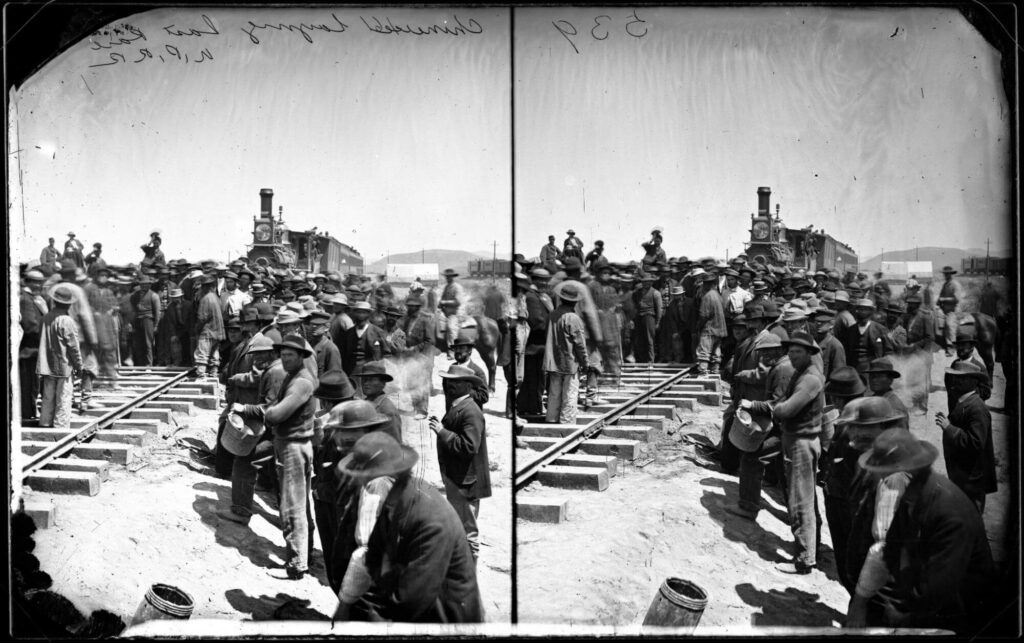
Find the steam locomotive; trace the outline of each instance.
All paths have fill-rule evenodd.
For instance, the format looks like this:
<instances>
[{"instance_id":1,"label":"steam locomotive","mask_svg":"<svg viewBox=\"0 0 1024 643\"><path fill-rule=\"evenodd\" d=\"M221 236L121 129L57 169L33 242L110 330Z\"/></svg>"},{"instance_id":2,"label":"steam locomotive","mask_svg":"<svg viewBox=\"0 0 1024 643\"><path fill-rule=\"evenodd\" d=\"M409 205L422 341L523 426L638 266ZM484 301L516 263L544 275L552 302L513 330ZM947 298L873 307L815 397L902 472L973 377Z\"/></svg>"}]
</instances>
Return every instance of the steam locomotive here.
<instances>
[{"instance_id":1,"label":"steam locomotive","mask_svg":"<svg viewBox=\"0 0 1024 643\"><path fill-rule=\"evenodd\" d=\"M362 256L353 248L328 235L318 233L316 228L301 232L289 229L283 221L283 208L279 207L277 220L273 215L272 202L274 193L272 189L265 188L260 190L261 207L259 216L254 216L253 244L249 245L247 256L250 264L272 268L324 273L335 271L344 275L350 273L359 274L363 272L364 262Z\"/></svg>"},{"instance_id":2,"label":"steam locomotive","mask_svg":"<svg viewBox=\"0 0 1024 643\"><path fill-rule=\"evenodd\" d=\"M759 187L757 191L758 199L758 212L751 214L750 242L745 243L745 250L749 260L759 262L767 266L802 268L811 272L819 270L835 270L842 274L848 270L858 270L859 260L853 249L827 234L824 230L814 231L812 225L802 229L789 229L782 221L779 214L780 206L776 204L775 217L771 216L770 207L771 187Z\"/></svg>"}]
</instances>

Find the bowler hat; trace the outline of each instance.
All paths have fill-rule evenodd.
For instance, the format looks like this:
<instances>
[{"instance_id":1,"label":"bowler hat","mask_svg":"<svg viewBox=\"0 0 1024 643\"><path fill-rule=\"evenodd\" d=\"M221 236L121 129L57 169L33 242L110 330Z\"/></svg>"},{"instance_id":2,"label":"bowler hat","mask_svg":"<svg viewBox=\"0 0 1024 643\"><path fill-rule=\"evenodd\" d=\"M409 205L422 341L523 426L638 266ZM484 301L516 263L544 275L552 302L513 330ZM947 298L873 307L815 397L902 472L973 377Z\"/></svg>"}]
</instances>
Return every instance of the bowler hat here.
<instances>
[{"instance_id":1,"label":"bowler hat","mask_svg":"<svg viewBox=\"0 0 1024 643\"><path fill-rule=\"evenodd\" d=\"M470 368L456 364L453 364L447 372L440 372L439 375L443 378L458 381L469 381L478 387L484 384Z\"/></svg>"},{"instance_id":2,"label":"bowler hat","mask_svg":"<svg viewBox=\"0 0 1024 643\"><path fill-rule=\"evenodd\" d=\"M865 385L856 368L849 366L844 366L835 369L828 378L824 391L828 395L845 398L853 398L863 395L866 390Z\"/></svg>"},{"instance_id":3,"label":"bowler hat","mask_svg":"<svg viewBox=\"0 0 1024 643\"><path fill-rule=\"evenodd\" d=\"M393 376L387 373L385 365L383 361L372 361L366 363L358 370L351 375L354 377L381 377L387 382L393 381Z\"/></svg>"},{"instance_id":4,"label":"bowler hat","mask_svg":"<svg viewBox=\"0 0 1024 643\"><path fill-rule=\"evenodd\" d=\"M65 305L71 305L74 301L74 293L68 286L62 285L58 285L51 291L50 296L54 302Z\"/></svg>"},{"instance_id":5,"label":"bowler hat","mask_svg":"<svg viewBox=\"0 0 1024 643\"><path fill-rule=\"evenodd\" d=\"M243 457L252 453L262 434L264 429L262 421L258 418L245 418L235 413L230 413L221 436L220 444L224 446L227 451L233 455Z\"/></svg>"},{"instance_id":6,"label":"bowler hat","mask_svg":"<svg viewBox=\"0 0 1024 643\"><path fill-rule=\"evenodd\" d=\"M897 371L895 369L892 362L889 358L884 357L875 359L870 362L869 367L865 372L868 373L882 373L889 374L893 379L901 377L901 374Z\"/></svg>"},{"instance_id":7,"label":"bowler hat","mask_svg":"<svg viewBox=\"0 0 1024 643\"><path fill-rule=\"evenodd\" d=\"M745 409L738 409L735 416L735 420L729 433L729 441L738 449L747 453L757 451L768 435L772 426L772 417L767 414L751 414Z\"/></svg>"},{"instance_id":8,"label":"bowler hat","mask_svg":"<svg viewBox=\"0 0 1024 643\"><path fill-rule=\"evenodd\" d=\"M317 389L313 392L315 397L331 402L338 402L350 399L355 396L355 390L346 374L341 370L329 370L320 375Z\"/></svg>"},{"instance_id":9,"label":"bowler hat","mask_svg":"<svg viewBox=\"0 0 1024 643\"><path fill-rule=\"evenodd\" d=\"M901 420L904 416L892 406L886 398L878 396L869 396L852 400L847 403L835 423L839 425L871 426Z\"/></svg>"},{"instance_id":10,"label":"bowler hat","mask_svg":"<svg viewBox=\"0 0 1024 643\"><path fill-rule=\"evenodd\" d=\"M866 471L883 475L899 472L910 472L929 467L938 458L938 449L930 443L915 439L908 429L901 428L892 428L884 431L875 438L872 449L859 456L859 465Z\"/></svg>"},{"instance_id":11,"label":"bowler hat","mask_svg":"<svg viewBox=\"0 0 1024 643\"><path fill-rule=\"evenodd\" d=\"M976 336L973 327L962 325L958 327L956 332L955 343L976 343Z\"/></svg>"},{"instance_id":12,"label":"bowler hat","mask_svg":"<svg viewBox=\"0 0 1024 643\"><path fill-rule=\"evenodd\" d=\"M412 470L418 459L418 455L412 448L398 443L394 437L383 431L372 431L358 439L350 453L339 462L336 468L339 473L358 479L365 480L385 476L394 476Z\"/></svg>"},{"instance_id":13,"label":"bowler hat","mask_svg":"<svg viewBox=\"0 0 1024 643\"><path fill-rule=\"evenodd\" d=\"M819 352L820 348L809 334L803 331L797 331L792 334L788 340L781 342L784 347L788 349L791 346L800 346L815 354Z\"/></svg>"},{"instance_id":14,"label":"bowler hat","mask_svg":"<svg viewBox=\"0 0 1024 643\"><path fill-rule=\"evenodd\" d=\"M563 281L556 286L553 293L561 300L564 302L577 302L581 300L582 296L578 282L568 281Z\"/></svg>"},{"instance_id":15,"label":"bowler hat","mask_svg":"<svg viewBox=\"0 0 1024 643\"><path fill-rule=\"evenodd\" d=\"M286 336L278 343L274 343L273 347L278 350L290 349L298 352L304 357L308 357L312 355L312 351L306 348L306 343L304 338L300 335L293 333Z\"/></svg>"}]
</instances>

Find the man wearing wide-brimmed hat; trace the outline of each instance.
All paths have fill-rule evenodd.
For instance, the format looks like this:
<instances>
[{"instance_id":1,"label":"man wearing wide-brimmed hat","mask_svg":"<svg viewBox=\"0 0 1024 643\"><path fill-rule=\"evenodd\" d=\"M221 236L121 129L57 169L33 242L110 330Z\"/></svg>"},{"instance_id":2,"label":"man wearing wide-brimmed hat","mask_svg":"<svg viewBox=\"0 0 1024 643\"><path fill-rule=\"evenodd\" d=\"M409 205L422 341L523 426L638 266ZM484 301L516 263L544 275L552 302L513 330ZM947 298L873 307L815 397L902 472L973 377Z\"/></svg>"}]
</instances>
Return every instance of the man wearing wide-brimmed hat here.
<instances>
[{"instance_id":1,"label":"man wearing wide-brimmed hat","mask_svg":"<svg viewBox=\"0 0 1024 643\"><path fill-rule=\"evenodd\" d=\"M274 345L279 355L286 377L274 402L254 405L233 404L231 409L244 418L251 417L263 418L268 430L273 431L275 456L278 464L280 487L280 515L287 551L287 578L300 580L308 569L309 537L309 499L313 457L311 440L314 434L313 419L316 409L316 400L313 396L317 383L303 361L313 355L304 338L297 334L290 334Z\"/></svg>"},{"instance_id":2,"label":"man wearing wide-brimmed hat","mask_svg":"<svg viewBox=\"0 0 1024 643\"><path fill-rule=\"evenodd\" d=\"M835 318L835 312L826 308L819 308L811 314L814 330L815 339L820 348L821 364L822 372L826 380L839 368L846 366L846 359L845 350L843 346L833 333Z\"/></svg>"},{"instance_id":3,"label":"man wearing wide-brimmed hat","mask_svg":"<svg viewBox=\"0 0 1024 643\"><path fill-rule=\"evenodd\" d=\"M859 532L853 539L857 551L849 557L852 530L857 510L861 512L861 518L871 514L872 508L860 502L866 495L873 495L878 481L865 475L858 465L860 454L871 449L874 440L880 433L901 423L902 415L893 409L885 398L856 396L841 398L839 391L855 395L857 384L863 390L863 385L855 369L849 368L850 374L840 381L831 381L827 387L832 387L831 399L846 399L845 405L835 422L836 434L826 457L831 461L824 474L824 493L826 516L831 534L836 566L840 581L852 596L871 542L869 534ZM905 480L882 480L888 491L899 491L905 488ZM882 532L889 527L880 525Z\"/></svg>"},{"instance_id":4,"label":"man wearing wide-brimmed hat","mask_svg":"<svg viewBox=\"0 0 1024 643\"><path fill-rule=\"evenodd\" d=\"M440 303L454 302L445 314L446 320L445 336L449 353L458 333L460 326L460 319L465 317L468 300L464 287L455 280L460 274L451 267L442 272L446 282L440 293Z\"/></svg>"},{"instance_id":5,"label":"man wearing wide-brimmed hat","mask_svg":"<svg viewBox=\"0 0 1024 643\"><path fill-rule=\"evenodd\" d=\"M353 583L366 578L365 561L366 545L384 499L391 488L392 479L385 477L376 478L360 490L357 486L343 483L337 470L338 463L351 452L356 442L370 432L381 431L389 425L389 419L377 412L373 405L365 400L338 399L355 393L343 371L325 373L317 394L323 401L327 401L326 395L337 402L323 418L323 440L314 451L313 505L329 584L336 594L343 589L351 594Z\"/></svg>"},{"instance_id":6,"label":"man wearing wide-brimmed hat","mask_svg":"<svg viewBox=\"0 0 1024 643\"><path fill-rule=\"evenodd\" d=\"M366 537L365 574L346 574L339 596L340 602L333 619L431 623L476 623L485 619L477 582L476 568L456 512L432 486L411 473L418 459L415 451L381 432L371 432L358 440L353 449L337 466L339 476L349 481L360 495L361 522L369 526L376 513L376 523ZM375 493L363 492L368 483L382 479L394 481L382 501ZM372 505L381 507L374 512Z\"/></svg>"},{"instance_id":7,"label":"man wearing wide-brimmed hat","mask_svg":"<svg viewBox=\"0 0 1024 643\"><path fill-rule=\"evenodd\" d=\"M309 340L315 353L318 377L327 371L342 370L342 364L340 352L335 344L331 339L329 331L330 315L319 310L310 315L309 330Z\"/></svg>"},{"instance_id":8,"label":"man wearing wide-brimmed hat","mask_svg":"<svg viewBox=\"0 0 1024 643\"><path fill-rule=\"evenodd\" d=\"M83 289L92 310L97 334L98 344L94 347L98 363L98 375L111 379L116 379L118 375L117 343L117 335L114 317L114 311L117 306L117 301L109 282L111 271L104 262L93 270L93 281L85 285Z\"/></svg>"},{"instance_id":9,"label":"man wearing wide-brimmed hat","mask_svg":"<svg viewBox=\"0 0 1024 643\"><path fill-rule=\"evenodd\" d=\"M945 384L951 410L948 417L942 412L936 414L935 424L943 431L943 452L948 477L971 499L980 513L984 512L986 495L997 491L994 451L991 424L991 413L979 393L979 387L988 383L988 376L983 367L971 362L962 360L945 370Z\"/></svg>"},{"instance_id":10,"label":"man wearing wide-brimmed hat","mask_svg":"<svg viewBox=\"0 0 1024 643\"><path fill-rule=\"evenodd\" d=\"M154 283L152 279L144 275L137 280L140 287L132 296L132 302L134 310L133 336L134 340L133 357L136 366L148 366L154 364L155 348L155 333L163 312L159 295L152 290Z\"/></svg>"},{"instance_id":11,"label":"man wearing wide-brimmed hat","mask_svg":"<svg viewBox=\"0 0 1024 643\"><path fill-rule=\"evenodd\" d=\"M483 369L471 360L475 342L473 337L464 331L460 332L453 349L455 361L453 365L457 365L468 368L477 376L479 383L473 387L470 396L482 410L489 399L489 391L487 385L488 378ZM450 409L456 397L450 384L451 380L443 378L442 383L445 399L445 408L446 412Z\"/></svg>"},{"instance_id":12,"label":"man wearing wide-brimmed hat","mask_svg":"<svg viewBox=\"0 0 1024 643\"><path fill-rule=\"evenodd\" d=\"M952 356L958 322L957 312L964 295L963 286L952 277L958 272L950 266L945 266L942 270L944 280L941 286L937 303L945 317L945 325L944 330L946 357Z\"/></svg>"},{"instance_id":13,"label":"man wearing wide-brimmed hat","mask_svg":"<svg viewBox=\"0 0 1024 643\"><path fill-rule=\"evenodd\" d=\"M362 396L369 402L373 404L378 413L387 417L390 423L386 430L398 441L403 443L402 432L402 418L397 408L385 391L386 385L394 380L393 376L387 372L385 361L372 361L364 364L355 371L351 377L359 383L358 388Z\"/></svg>"},{"instance_id":14,"label":"man wearing wide-brimmed hat","mask_svg":"<svg viewBox=\"0 0 1024 643\"><path fill-rule=\"evenodd\" d=\"M873 359L865 373L868 377L868 386L871 391L871 395L885 398L897 412L901 414L903 419L899 426L909 429L909 413L905 405L892 388L894 380L901 377L901 373L896 370L891 359L887 357Z\"/></svg>"},{"instance_id":15,"label":"man wearing wide-brimmed hat","mask_svg":"<svg viewBox=\"0 0 1024 643\"><path fill-rule=\"evenodd\" d=\"M770 402L742 401L740 406L754 413L770 413L780 429L787 481L787 502L796 548L794 559L780 569L789 573L808 574L815 568L818 536L816 487L815 482L821 450L820 440L824 402L824 377L810 358L820 350L809 334L799 331L790 336L789 340L781 343L786 350L794 372L781 395L774 395Z\"/></svg>"},{"instance_id":16,"label":"man wearing wide-brimmed hat","mask_svg":"<svg viewBox=\"0 0 1024 643\"><path fill-rule=\"evenodd\" d=\"M19 347L19 373L21 412L21 419L35 419L37 415L36 403L40 388L38 375L36 371L39 351L42 318L49 312L49 307L42 295L42 285L46 278L39 270L28 270L22 276L22 287L19 293L19 319L22 335Z\"/></svg>"},{"instance_id":17,"label":"man wearing wide-brimmed hat","mask_svg":"<svg viewBox=\"0 0 1024 643\"><path fill-rule=\"evenodd\" d=\"M847 626L936 628L950 630L961 636L972 636L989 620L986 607L995 577L991 551L981 517L968 498L948 479L930 469L939 454L935 447L914 437L905 429L888 429L876 438L871 449L860 457L859 465L877 478L901 472L909 474L911 480L894 504L892 519L884 538L884 549L879 549L884 566L871 586L860 592L862 606L851 605ZM871 590L884 583L891 591L872 594Z\"/></svg>"},{"instance_id":18,"label":"man wearing wide-brimmed hat","mask_svg":"<svg viewBox=\"0 0 1024 643\"><path fill-rule=\"evenodd\" d=\"M52 308L41 319L39 348L36 372L41 378L42 401L40 415L40 428L70 428L73 393L72 377L80 372L84 365L78 339L78 327L68 312L74 301L74 294L67 284L58 284L51 292Z\"/></svg>"},{"instance_id":19,"label":"man wearing wide-brimmed hat","mask_svg":"<svg viewBox=\"0 0 1024 643\"><path fill-rule=\"evenodd\" d=\"M437 436L438 461L448 500L462 521L474 561L479 557L479 534L477 523L480 500L491 496L491 488L485 417L482 410L471 397L472 390L484 384L470 368L456 364L440 374L454 397L451 407L440 421L435 417L430 417L429 427Z\"/></svg>"},{"instance_id":20,"label":"man wearing wide-brimmed hat","mask_svg":"<svg viewBox=\"0 0 1024 643\"><path fill-rule=\"evenodd\" d=\"M698 375L714 374L718 373L721 360L721 342L727 334L727 329L721 296L717 289L718 277L712 273L706 273L702 284L703 288L698 314L697 325L698 344L697 349Z\"/></svg>"},{"instance_id":21,"label":"man wearing wide-brimmed hat","mask_svg":"<svg viewBox=\"0 0 1024 643\"><path fill-rule=\"evenodd\" d=\"M85 273L69 259L62 259L60 271L60 281L53 284L47 289L49 294L58 286L66 288L71 294L73 300L68 313L77 326L80 353L82 357L80 407L84 410L99 408L91 400L93 384L99 373L99 367L96 350L99 345L99 338L92 309L85 291L79 283L79 277Z\"/></svg>"},{"instance_id":22,"label":"man wearing wide-brimmed hat","mask_svg":"<svg viewBox=\"0 0 1024 643\"><path fill-rule=\"evenodd\" d=\"M193 356L193 362L201 378L215 378L219 370L219 354L216 346L225 338L224 323L220 301L215 291L217 283L216 277L211 274L207 274L200 278L202 292L200 300L195 312L195 324L192 335L196 337L196 346Z\"/></svg>"},{"instance_id":23,"label":"man wearing wide-brimmed hat","mask_svg":"<svg viewBox=\"0 0 1024 643\"><path fill-rule=\"evenodd\" d=\"M582 297L583 285L573 280L558 284L554 292L560 303L550 316L547 328L547 334L543 357L543 369L548 378L548 397L546 418L548 423L575 424L578 405L579 382L578 375L585 373L588 366L588 357L584 324L580 316L575 312L576 304Z\"/></svg>"},{"instance_id":24,"label":"man wearing wide-brimmed hat","mask_svg":"<svg viewBox=\"0 0 1024 643\"><path fill-rule=\"evenodd\" d=\"M772 422L770 412L763 409L755 411L753 406L783 395L793 373L793 369L778 337L770 332L761 332L755 339L753 346L758 366L737 372L733 378L734 383L741 383L744 397L739 400L736 414L743 422L737 427L735 419L727 437L731 444L741 451L739 466L739 492L737 504L725 506L727 512L748 520L755 520L761 508L761 488L766 466L778 460L781 450L778 427Z\"/></svg>"}]
</instances>

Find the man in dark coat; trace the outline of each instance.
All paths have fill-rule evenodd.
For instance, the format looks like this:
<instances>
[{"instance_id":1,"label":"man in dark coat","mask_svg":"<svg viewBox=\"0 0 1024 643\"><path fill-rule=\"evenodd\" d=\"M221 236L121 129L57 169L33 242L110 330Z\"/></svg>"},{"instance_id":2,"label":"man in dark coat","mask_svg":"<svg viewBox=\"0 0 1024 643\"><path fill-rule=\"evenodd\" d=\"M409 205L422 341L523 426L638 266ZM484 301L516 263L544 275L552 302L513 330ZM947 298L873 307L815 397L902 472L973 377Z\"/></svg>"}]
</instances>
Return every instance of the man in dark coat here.
<instances>
[{"instance_id":1,"label":"man in dark coat","mask_svg":"<svg viewBox=\"0 0 1024 643\"><path fill-rule=\"evenodd\" d=\"M350 310L350 315L355 325L344 332L342 338L342 344L339 348L341 354L343 369L351 378L357 368L368 362L381 360L384 355L391 354L387 344L385 331L379 327L369 322L369 318L372 312L370 305L365 300L353 303Z\"/></svg>"},{"instance_id":2,"label":"man in dark coat","mask_svg":"<svg viewBox=\"0 0 1024 643\"><path fill-rule=\"evenodd\" d=\"M471 357L474 346L474 339L464 331L460 331L453 347L455 359L455 364L468 368L473 371L480 381L480 385L474 387L470 395L480 408L482 410L489 398L489 392L486 384L487 377L483 369L472 361ZM446 412L451 409L452 404L456 398L450 379L442 379L442 386L445 397L445 408Z\"/></svg>"},{"instance_id":3,"label":"man in dark coat","mask_svg":"<svg viewBox=\"0 0 1024 643\"><path fill-rule=\"evenodd\" d=\"M523 294L527 310L527 323L529 331L524 348L524 364L523 383L517 395L517 410L520 415L540 415L544 413L542 401L545 389L545 374L543 369L544 353L547 334L548 319L552 311L551 302L546 293L550 275L546 269L536 267L531 271L532 287Z\"/></svg>"},{"instance_id":4,"label":"man in dark coat","mask_svg":"<svg viewBox=\"0 0 1024 643\"><path fill-rule=\"evenodd\" d=\"M477 524L480 499L490 497L491 493L485 419L482 411L471 397L472 391L482 383L473 371L463 366L454 365L445 373L441 373L441 377L448 380L455 399L442 420L431 417L429 423L430 428L437 436L438 461L447 497L462 522L474 561L479 557L479 534Z\"/></svg>"},{"instance_id":5,"label":"man in dark coat","mask_svg":"<svg viewBox=\"0 0 1024 643\"><path fill-rule=\"evenodd\" d=\"M20 320L22 337L19 348L19 380L21 388L21 419L34 419L38 416L36 404L40 389L38 376L36 370L43 316L50 310L41 293L42 287L45 277L40 271L30 270L23 277L23 287L19 294Z\"/></svg>"},{"instance_id":6,"label":"man in dark coat","mask_svg":"<svg viewBox=\"0 0 1024 643\"><path fill-rule=\"evenodd\" d=\"M385 392L386 383L393 381L393 376L387 373L384 361L375 361L366 363L351 376L360 383L359 388L367 401L374 405L376 412L388 418L390 423L384 428L398 442L402 443L402 419L397 408Z\"/></svg>"},{"instance_id":7,"label":"man in dark coat","mask_svg":"<svg viewBox=\"0 0 1024 643\"><path fill-rule=\"evenodd\" d=\"M943 452L949 479L960 488L975 505L980 513L984 512L986 494L997 491L997 484L991 424L991 414L978 392L978 386L987 382L987 375L983 368L972 362L962 361L946 371L947 396L956 403L948 418L941 412L936 415L935 423L943 432Z\"/></svg>"},{"instance_id":8,"label":"man in dark coat","mask_svg":"<svg viewBox=\"0 0 1024 643\"><path fill-rule=\"evenodd\" d=\"M338 464L338 473L360 487L380 478L392 478L394 482L380 509L366 548L365 565L369 579L358 587L342 589L343 599L334 618L364 620L427 623L476 623L484 621L484 610L477 583L476 569L457 513L433 487L410 473L419 457L412 448L400 445L385 433L375 430L355 442L352 453Z\"/></svg>"},{"instance_id":9,"label":"man in dark coat","mask_svg":"<svg viewBox=\"0 0 1024 643\"><path fill-rule=\"evenodd\" d=\"M875 312L874 304L868 299L859 299L853 302L853 308L856 324L846 329L847 339L844 345L847 363L856 368L867 383L867 371L872 360L888 355L894 352L892 344L888 337L887 329L881 324L872 319Z\"/></svg>"},{"instance_id":10,"label":"man in dark coat","mask_svg":"<svg viewBox=\"0 0 1024 643\"><path fill-rule=\"evenodd\" d=\"M949 629L962 636L974 633L983 622L988 589L994 579L994 566L982 519L970 501L956 485L930 468L938 454L934 446L913 438L909 431L899 428L886 430L876 438L872 449L860 456L860 466L879 478L902 470L911 474L911 479L898 501L884 543L883 558L890 578L861 610L854 611L846 626L865 626Z\"/></svg>"}]
</instances>

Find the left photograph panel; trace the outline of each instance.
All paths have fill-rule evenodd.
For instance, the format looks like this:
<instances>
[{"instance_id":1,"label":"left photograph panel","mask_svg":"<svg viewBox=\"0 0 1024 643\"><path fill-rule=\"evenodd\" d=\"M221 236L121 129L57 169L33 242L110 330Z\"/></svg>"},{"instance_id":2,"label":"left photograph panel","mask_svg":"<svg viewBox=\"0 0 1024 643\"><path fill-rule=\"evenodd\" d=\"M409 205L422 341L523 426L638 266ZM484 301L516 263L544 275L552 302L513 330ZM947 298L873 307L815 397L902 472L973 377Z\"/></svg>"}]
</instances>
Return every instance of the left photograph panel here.
<instances>
[{"instance_id":1,"label":"left photograph panel","mask_svg":"<svg viewBox=\"0 0 1024 643\"><path fill-rule=\"evenodd\" d=\"M16 74L8 86L8 215L11 359L9 397L13 635L18 636L208 635L244 637L266 635L509 633L512 616L511 423L506 409L512 208L509 9L313 8L177 8L114 16L90 10L70 15L60 50L39 57L31 74Z\"/></svg>"}]
</instances>

